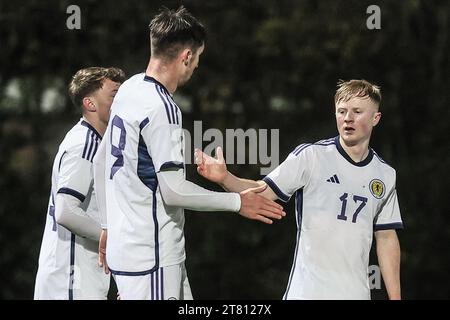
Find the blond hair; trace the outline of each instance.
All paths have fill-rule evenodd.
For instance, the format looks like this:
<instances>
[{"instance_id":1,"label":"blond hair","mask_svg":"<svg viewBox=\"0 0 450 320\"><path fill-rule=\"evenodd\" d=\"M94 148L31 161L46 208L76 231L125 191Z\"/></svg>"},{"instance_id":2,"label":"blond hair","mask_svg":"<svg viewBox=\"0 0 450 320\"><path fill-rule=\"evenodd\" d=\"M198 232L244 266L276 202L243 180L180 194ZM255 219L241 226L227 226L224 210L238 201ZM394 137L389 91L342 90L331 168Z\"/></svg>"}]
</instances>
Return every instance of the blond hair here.
<instances>
[{"instance_id":1,"label":"blond hair","mask_svg":"<svg viewBox=\"0 0 450 320\"><path fill-rule=\"evenodd\" d=\"M339 80L337 84L337 88L335 96L335 104L338 104L340 102L345 102L355 97L362 98L368 97L370 99L378 106L380 105L382 99L380 87L365 80L356 80L354 79L349 81Z\"/></svg>"}]
</instances>

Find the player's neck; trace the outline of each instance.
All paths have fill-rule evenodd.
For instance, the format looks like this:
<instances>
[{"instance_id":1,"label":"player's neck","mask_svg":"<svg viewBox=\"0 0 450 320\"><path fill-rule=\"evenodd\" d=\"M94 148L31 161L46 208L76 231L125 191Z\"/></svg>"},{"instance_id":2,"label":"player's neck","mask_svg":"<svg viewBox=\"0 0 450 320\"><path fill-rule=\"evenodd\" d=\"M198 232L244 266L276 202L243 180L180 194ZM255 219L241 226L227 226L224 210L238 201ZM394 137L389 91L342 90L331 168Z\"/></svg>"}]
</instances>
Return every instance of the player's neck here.
<instances>
[{"instance_id":1,"label":"player's neck","mask_svg":"<svg viewBox=\"0 0 450 320\"><path fill-rule=\"evenodd\" d=\"M339 141L341 145L344 150L353 161L357 163L362 161L367 158L367 157L369 153L369 140L364 141L353 145L347 144L346 143L342 138L343 137L339 137Z\"/></svg>"},{"instance_id":2,"label":"player's neck","mask_svg":"<svg viewBox=\"0 0 450 320\"><path fill-rule=\"evenodd\" d=\"M176 91L178 83L178 79L176 73L174 70L174 66L170 64L164 64L162 60L158 59L151 59L146 70L146 75L152 77L162 84L172 95Z\"/></svg>"},{"instance_id":3,"label":"player's neck","mask_svg":"<svg viewBox=\"0 0 450 320\"><path fill-rule=\"evenodd\" d=\"M107 125L91 114L89 113L87 113L83 115L83 119L87 122L103 137L107 127Z\"/></svg>"}]
</instances>

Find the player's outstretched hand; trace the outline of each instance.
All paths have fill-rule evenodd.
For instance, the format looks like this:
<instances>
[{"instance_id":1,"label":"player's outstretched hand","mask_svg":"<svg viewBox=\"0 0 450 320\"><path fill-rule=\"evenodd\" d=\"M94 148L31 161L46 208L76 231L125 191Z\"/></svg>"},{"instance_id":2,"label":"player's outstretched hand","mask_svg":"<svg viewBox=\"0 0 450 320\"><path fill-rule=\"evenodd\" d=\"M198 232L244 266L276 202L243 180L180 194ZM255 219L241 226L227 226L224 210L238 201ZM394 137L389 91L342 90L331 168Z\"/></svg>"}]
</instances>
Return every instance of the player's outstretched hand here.
<instances>
[{"instance_id":1,"label":"player's outstretched hand","mask_svg":"<svg viewBox=\"0 0 450 320\"><path fill-rule=\"evenodd\" d=\"M225 161L223 156L223 152L221 147L216 147L216 158L211 157L200 150L195 148L194 156L195 162L197 165L197 172L202 176L207 179L211 181L222 185L228 173Z\"/></svg>"},{"instance_id":2,"label":"player's outstretched hand","mask_svg":"<svg viewBox=\"0 0 450 320\"><path fill-rule=\"evenodd\" d=\"M264 197L260 195L267 187L266 183L262 186L245 190L240 192L241 200L241 208L239 214L249 219L258 220L265 223L270 224L274 223L272 219L280 219L287 214L283 211L283 207L275 202Z\"/></svg>"},{"instance_id":3,"label":"player's outstretched hand","mask_svg":"<svg viewBox=\"0 0 450 320\"><path fill-rule=\"evenodd\" d=\"M106 259L106 250L107 234L107 230L103 229L102 229L99 241L99 267L101 267L103 268L105 273L107 274L110 272L109 271Z\"/></svg>"}]
</instances>

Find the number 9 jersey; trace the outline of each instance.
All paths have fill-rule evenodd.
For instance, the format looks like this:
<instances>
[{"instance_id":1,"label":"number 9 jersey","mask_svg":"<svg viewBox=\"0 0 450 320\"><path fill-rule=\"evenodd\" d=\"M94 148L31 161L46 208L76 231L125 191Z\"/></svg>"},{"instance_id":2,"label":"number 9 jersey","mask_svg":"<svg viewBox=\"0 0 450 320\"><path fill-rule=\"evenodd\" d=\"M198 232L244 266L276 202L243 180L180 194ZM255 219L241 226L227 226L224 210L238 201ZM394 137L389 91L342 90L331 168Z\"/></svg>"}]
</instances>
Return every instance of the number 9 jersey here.
<instances>
[{"instance_id":1,"label":"number 9 jersey","mask_svg":"<svg viewBox=\"0 0 450 320\"><path fill-rule=\"evenodd\" d=\"M183 137L181 112L164 86L154 79L142 73L134 76L123 83L114 99L111 109L109 124L104 137L105 146L105 197L108 235L107 246L107 261L112 273L120 275L142 275L149 274L161 267L179 264L185 260L184 237L184 213L182 208L165 205L160 193L156 173L162 170L184 170Z\"/></svg>"}]
</instances>

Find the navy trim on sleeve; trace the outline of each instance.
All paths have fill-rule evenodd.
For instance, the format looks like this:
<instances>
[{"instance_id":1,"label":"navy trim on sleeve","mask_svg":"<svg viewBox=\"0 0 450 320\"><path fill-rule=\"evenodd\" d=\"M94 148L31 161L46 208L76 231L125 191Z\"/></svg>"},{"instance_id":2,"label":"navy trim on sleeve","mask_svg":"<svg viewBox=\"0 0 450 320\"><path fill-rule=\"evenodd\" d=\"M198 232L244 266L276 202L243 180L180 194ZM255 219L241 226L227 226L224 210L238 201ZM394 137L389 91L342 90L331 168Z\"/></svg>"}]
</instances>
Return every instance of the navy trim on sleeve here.
<instances>
[{"instance_id":1,"label":"navy trim on sleeve","mask_svg":"<svg viewBox=\"0 0 450 320\"><path fill-rule=\"evenodd\" d=\"M296 149L294 149L291 153L295 155L296 156L297 156L305 149L310 146L312 145L310 144L302 144L298 146L297 145Z\"/></svg>"},{"instance_id":2,"label":"navy trim on sleeve","mask_svg":"<svg viewBox=\"0 0 450 320\"><path fill-rule=\"evenodd\" d=\"M176 168L184 169L184 164L181 162L175 162L171 161L170 162L166 162L160 166L160 171L168 170Z\"/></svg>"},{"instance_id":3,"label":"navy trim on sleeve","mask_svg":"<svg viewBox=\"0 0 450 320\"><path fill-rule=\"evenodd\" d=\"M275 193L281 201L288 202L290 198L288 195L284 194L281 190L275 183L275 182L268 177L267 176L263 178L263 181L267 183Z\"/></svg>"},{"instance_id":4,"label":"navy trim on sleeve","mask_svg":"<svg viewBox=\"0 0 450 320\"><path fill-rule=\"evenodd\" d=\"M175 123L178 124L179 124L178 112L178 108L174 101L172 97L171 97L166 93L164 94L171 108L171 112L174 125ZM176 121L175 119L176 116Z\"/></svg>"},{"instance_id":5,"label":"navy trim on sleeve","mask_svg":"<svg viewBox=\"0 0 450 320\"><path fill-rule=\"evenodd\" d=\"M166 113L168 120L169 124L173 124L174 122L170 116L169 108L168 104L162 94L163 90L159 87L156 84L155 86L156 90L160 97L165 107ZM172 112L173 114L173 109Z\"/></svg>"},{"instance_id":6,"label":"navy trim on sleeve","mask_svg":"<svg viewBox=\"0 0 450 320\"><path fill-rule=\"evenodd\" d=\"M102 137L93 126L86 121L82 119L81 124L82 125L86 127L92 131L101 141Z\"/></svg>"},{"instance_id":7,"label":"navy trim on sleeve","mask_svg":"<svg viewBox=\"0 0 450 320\"><path fill-rule=\"evenodd\" d=\"M63 158L67 152L68 151L63 151L65 152L61 155L58 167L58 173L60 170Z\"/></svg>"},{"instance_id":8,"label":"navy trim on sleeve","mask_svg":"<svg viewBox=\"0 0 450 320\"><path fill-rule=\"evenodd\" d=\"M86 197L82 194L77 191L74 190L69 188L62 188L58 190L57 193L66 194L73 196L82 202L84 202L84 201Z\"/></svg>"},{"instance_id":9,"label":"navy trim on sleeve","mask_svg":"<svg viewBox=\"0 0 450 320\"><path fill-rule=\"evenodd\" d=\"M404 229L403 223L402 222L398 222L396 223L382 224L374 225L374 231L386 230L395 229Z\"/></svg>"}]
</instances>

